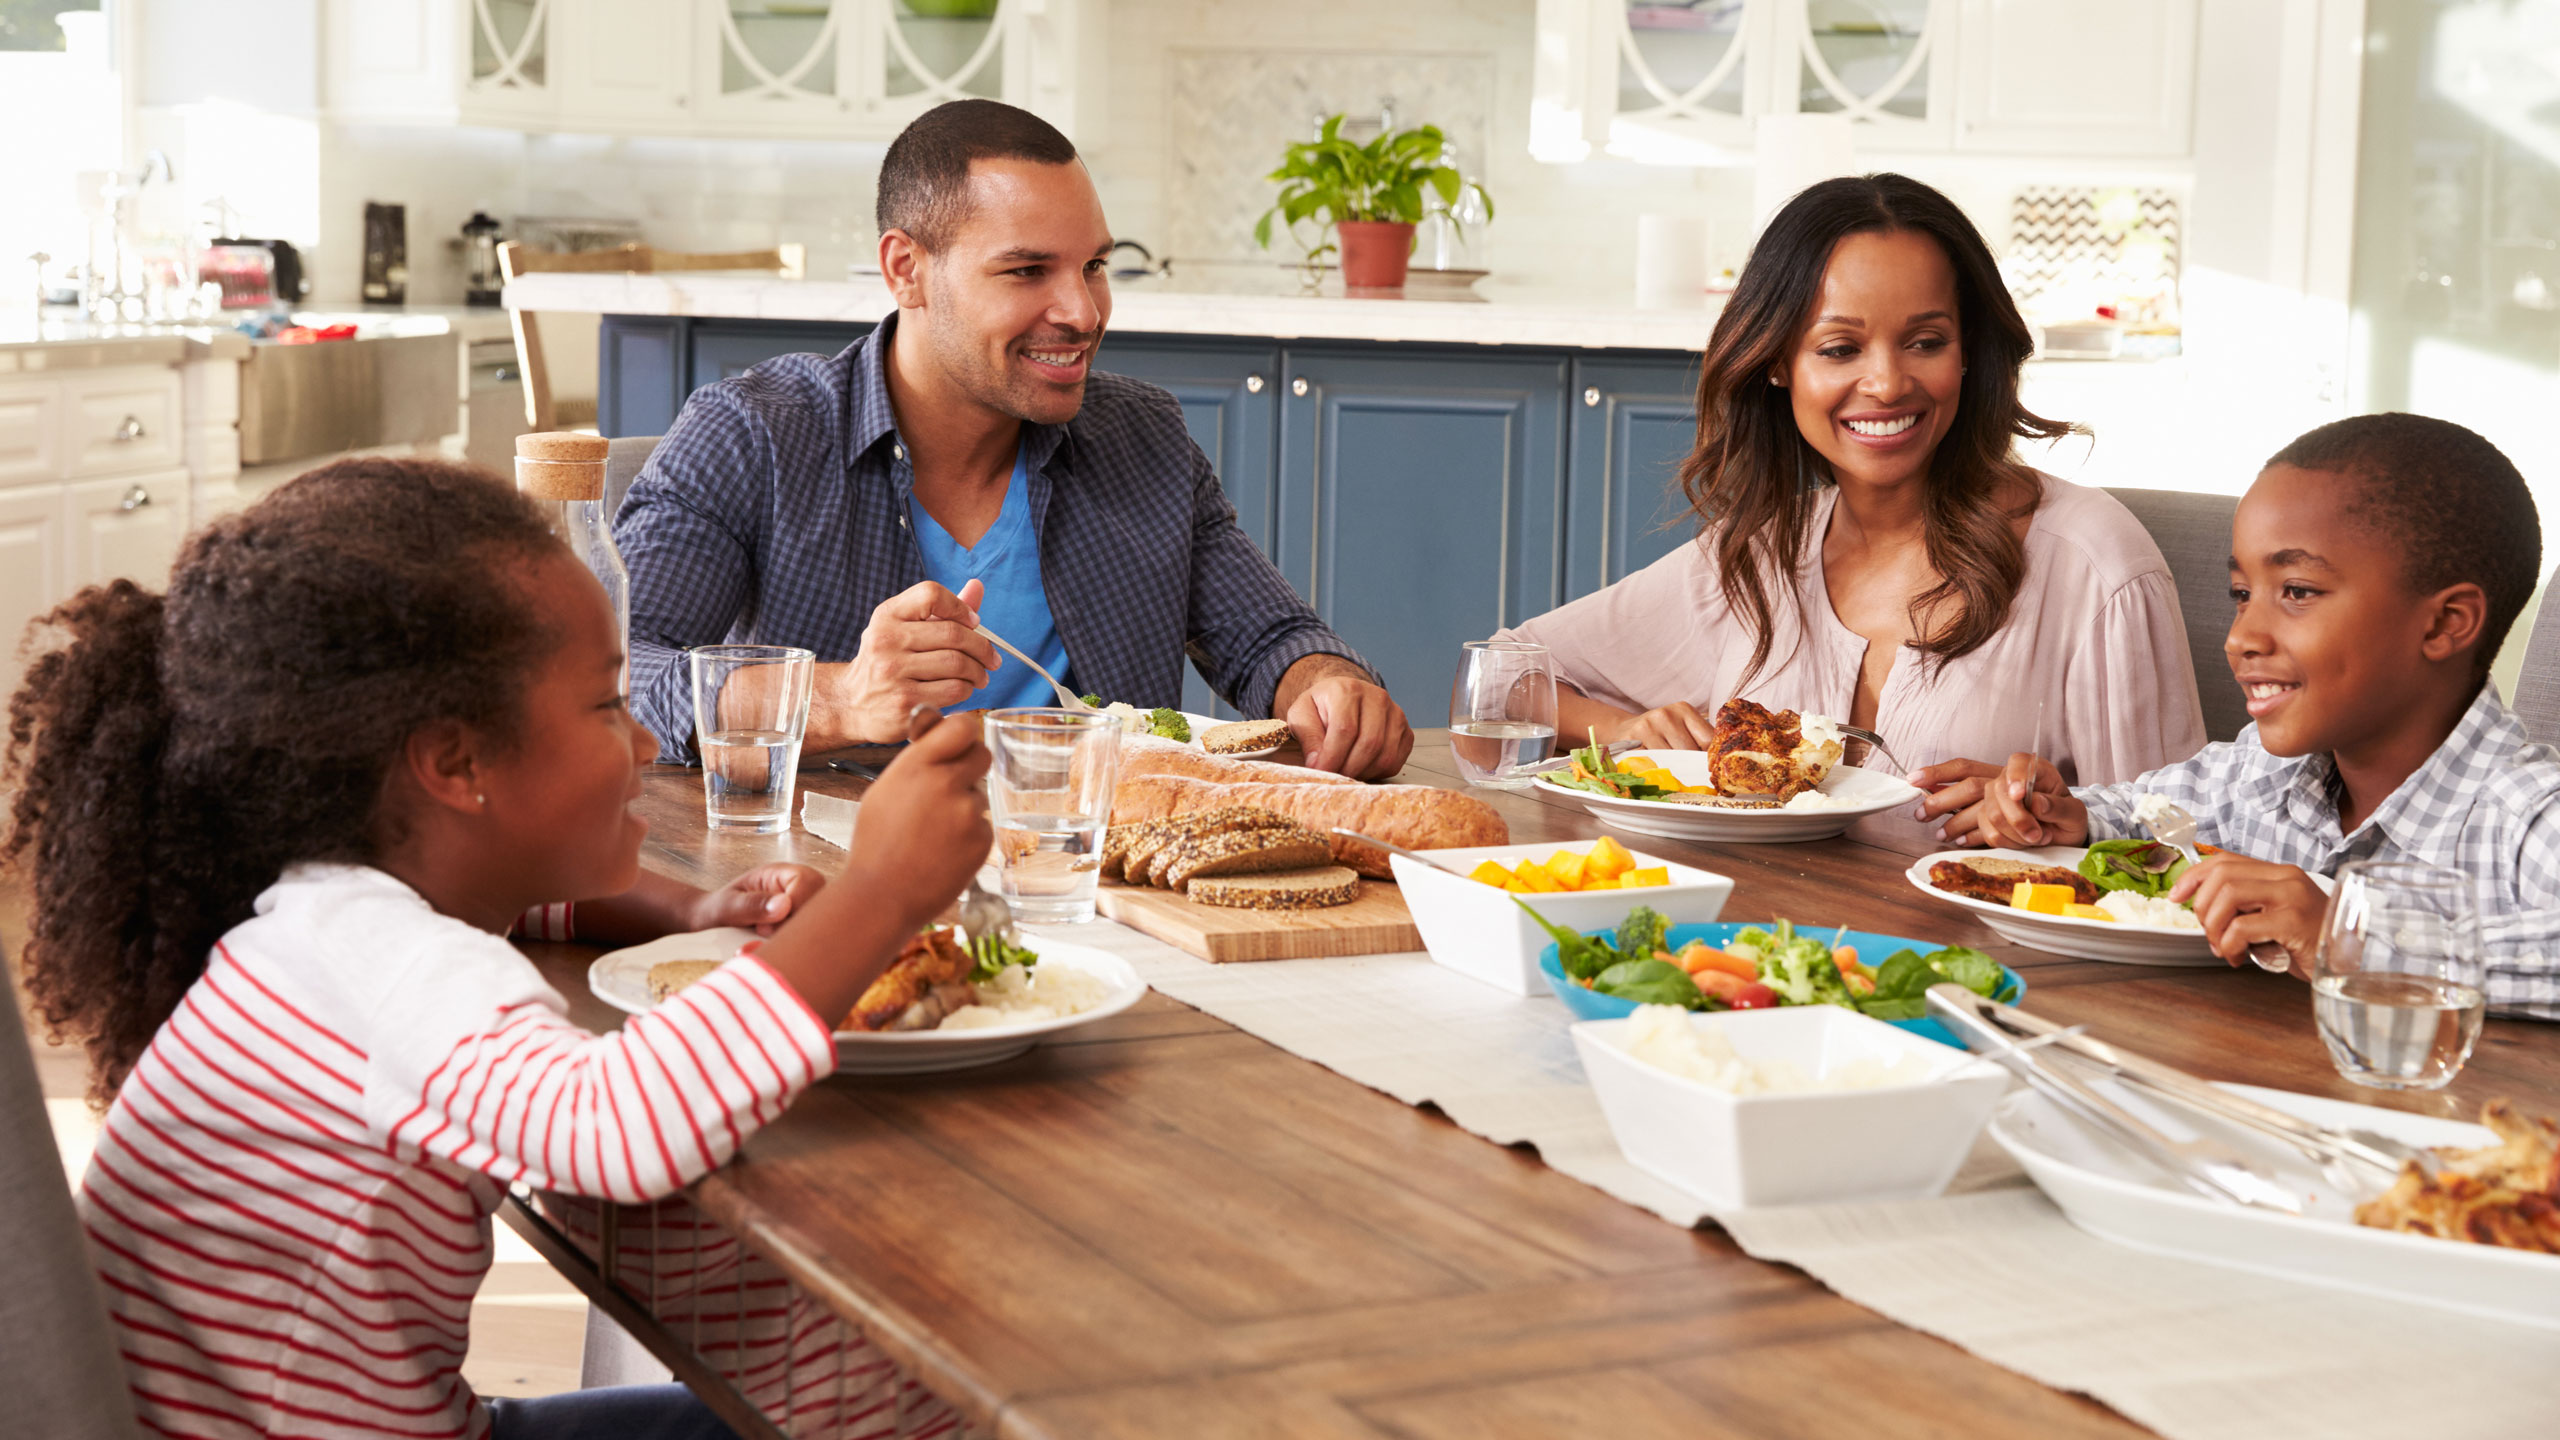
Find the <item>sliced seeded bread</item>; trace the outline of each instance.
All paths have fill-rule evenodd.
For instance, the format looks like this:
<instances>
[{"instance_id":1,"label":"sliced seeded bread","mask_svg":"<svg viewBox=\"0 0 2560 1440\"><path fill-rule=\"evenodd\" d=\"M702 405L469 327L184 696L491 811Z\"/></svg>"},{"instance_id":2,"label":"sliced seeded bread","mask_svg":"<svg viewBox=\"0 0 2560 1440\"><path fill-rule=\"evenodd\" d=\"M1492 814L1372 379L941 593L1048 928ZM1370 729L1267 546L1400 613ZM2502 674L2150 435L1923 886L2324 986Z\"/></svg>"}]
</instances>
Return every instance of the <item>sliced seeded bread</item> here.
<instances>
[{"instance_id":1,"label":"sliced seeded bread","mask_svg":"<svg viewBox=\"0 0 2560 1440\"><path fill-rule=\"evenodd\" d=\"M1289 911L1326 908L1347 904L1359 897L1360 878L1356 872L1344 866L1324 866L1300 870L1198 878L1191 881L1186 892L1192 901L1218 907L1271 911Z\"/></svg>"},{"instance_id":2,"label":"sliced seeded bread","mask_svg":"<svg viewBox=\"0 0 2560 1440\"><path fill-rule=\"evenodd\" d=\"M1191 838L1161 853L1153 869L1153 883L1180 893L1193 878L1300 869L1329 863L1332 854L1329 840L1299 826L1285 829L1235 830Z\"/></svg>"},{"instance_id":3,"label":"sliced seeded bread","mask_svg":"<svg viewBox=\"0 0 2560 1440\"><path fill-rule=\"evenodd\" d=\"M1199 737L1202 750L1212 754L1234 754L1266 750L1285 744L1292 736L1286 721L1273 719L1225 723L1206 728Z\"/></svg>"},{"instance_id":4,"label":"sliced seeded bread","mask_svg":"<svg viewBox=\"0 0 2560 1440\"><path fill-rule=\"evenodd\" d=\"M1167 851L1179 842L1199 836L1244 830L1260 830L1292 827L1296 823L1272 811L1239 805L1171 817L1157 823L1164 827L1133 839L1122 861L1122 877L1132 884L1155 884L1155 868Z\"/></svg>"}]
</instances>

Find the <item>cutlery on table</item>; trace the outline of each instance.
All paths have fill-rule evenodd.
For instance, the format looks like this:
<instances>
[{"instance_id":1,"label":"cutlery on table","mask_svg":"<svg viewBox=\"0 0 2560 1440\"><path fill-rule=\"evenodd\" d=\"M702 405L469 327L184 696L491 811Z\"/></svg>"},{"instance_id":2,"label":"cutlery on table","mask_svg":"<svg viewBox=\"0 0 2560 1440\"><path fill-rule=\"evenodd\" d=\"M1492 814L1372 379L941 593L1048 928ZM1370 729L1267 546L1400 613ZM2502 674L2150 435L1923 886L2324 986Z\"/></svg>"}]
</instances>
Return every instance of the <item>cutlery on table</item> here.
<instances>
[{"instance_id":1,"label":"cutlery on table","mask_svg":"<svg viewBox=\"0 0 2560 1440\"><path fill-rule=\"evenodd\" d=\"M1051 684L1061 706L1067 710L1090 713L1099 713L1096 707L1090 705L1048 672L1037 662L985 627L981 625L973 628L976 633L1029 667L1044 680Z\"/></svg>"},{"instance_id":2,"label":"cutlery on table","mask_svg":"<svg viewBox=\"0 0 2560 1440\"><path fill-rule=\"evenodd\" d=\"M2176 848L2192 865L2202 863L2202 858L2196 846L2197 821L2181 807L2163 802L2144 824L2153 840ZM2249 958L2261 968L2274 973L2286 973L2293 963L2290 954L2280 943L2261 940L2248 949Z\"/></svg>"},{"instance_id":3,"label":"cutlery on table","mask_svg":"<svg viewBox=\"0 0 2560 1440\"><path fill-rule=\"evenodd\" d=\"M1842 723L1836 727L1842 736L1866 742L1870 747L1870 757L1881 754L1896 776L1908 775L1910 771L1896 757L1879 734L1870 729Z\"/></svg>"},{"instance_id":4,"label":"cutlery on table","mask_svg":"<svg viewBox=\"0 0 2560 1440\"><path fill-rule=\"evenodd\" d=\"M2302 1200L2231 1147L2210 1138L2174 1139L2119 1105L2069 1070L2040 1062L1973 1003L1984 998L1950 981L1930 988L1929 1008L1956 1028L1980 1054L2009 1070L2061 1110L2142 1155L2192 1192L2211 1200L2301 1215ZM2056 1049L2067 1051L2080 1037L2056 1040ZM1997 1006L1998 1011L2015 1014L2013 1007Z\"/></svg>"}]
</instances>

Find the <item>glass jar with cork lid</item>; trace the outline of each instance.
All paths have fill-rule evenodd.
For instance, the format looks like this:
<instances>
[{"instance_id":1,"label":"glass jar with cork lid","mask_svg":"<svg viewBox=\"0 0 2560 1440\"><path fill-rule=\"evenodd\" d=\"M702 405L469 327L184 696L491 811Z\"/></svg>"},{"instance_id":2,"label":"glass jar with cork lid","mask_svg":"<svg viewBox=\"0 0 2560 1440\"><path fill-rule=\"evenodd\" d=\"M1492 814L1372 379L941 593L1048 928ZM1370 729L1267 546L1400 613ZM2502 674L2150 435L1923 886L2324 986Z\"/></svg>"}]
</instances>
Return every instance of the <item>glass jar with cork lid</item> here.
<instances>
[{"instance_id":1,"label":"glass jar with cork lid","mask_svg":"<svg viewBox=\"0 0 2560 1440\"><path fill-rule=\"evenodd\" d=\"M520 492L537 503L578 560L596 575L612 607L625 658L623 683L628 691L630 606L628 573L614 542L606 500L605 464L610 442L601 436L572 432L537 432L516 438L516 482Z\"/></svg>"}]
</instances>

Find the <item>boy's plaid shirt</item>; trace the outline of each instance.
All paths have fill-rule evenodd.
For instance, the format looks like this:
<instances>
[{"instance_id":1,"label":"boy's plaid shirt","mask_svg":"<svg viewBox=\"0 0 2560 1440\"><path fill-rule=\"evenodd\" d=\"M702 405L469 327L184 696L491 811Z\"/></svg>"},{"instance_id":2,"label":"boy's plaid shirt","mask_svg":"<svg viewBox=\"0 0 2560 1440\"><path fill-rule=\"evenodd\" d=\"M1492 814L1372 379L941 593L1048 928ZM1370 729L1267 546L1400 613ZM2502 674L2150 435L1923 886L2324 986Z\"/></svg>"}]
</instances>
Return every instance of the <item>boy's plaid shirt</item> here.
<instances>
[{"instance_id":1,"label":"boy's plaid shirt","mask_svg":"<svg viewBox=\"0 0 2560 1440\"><path fill-rule=\"evenodd\" d=\"M2331 877L2345 861L2365 859L2413 860L2460 872L2474 879L2481 913L2488 1004L2495 1013L2560 1021L2560 751L2530 741L2491 683L2485 683L2446 741L2351 834L2342 835L2334 762L2326 753L2282 759L2262 749L2253 723L2231 742L2211 744L2191 759L2118 784L2073 790L2088 805L2092 840L2142 835L2132 813L2139 795L2159 793L2198 817L2198 840L2247 856Z\"/></svg>"}]
</instances>

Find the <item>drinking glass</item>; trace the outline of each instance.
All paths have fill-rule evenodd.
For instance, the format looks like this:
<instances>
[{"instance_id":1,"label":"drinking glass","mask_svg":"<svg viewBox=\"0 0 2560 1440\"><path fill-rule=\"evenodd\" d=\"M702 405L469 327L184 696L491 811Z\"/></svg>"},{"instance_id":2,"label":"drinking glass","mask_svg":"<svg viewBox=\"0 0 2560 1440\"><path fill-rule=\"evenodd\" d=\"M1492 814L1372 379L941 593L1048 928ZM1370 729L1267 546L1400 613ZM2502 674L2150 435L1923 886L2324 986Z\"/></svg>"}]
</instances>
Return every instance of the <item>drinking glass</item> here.
<instances>
[{"instance_id":1,"label":"drinking glass","mask_svg":"<svg viewBox=\"0 0 2560 1440\"><path fill-rule=\"evenodd\" d=\"M2437 1089L2449 1083L2464 1065L2482 1029L2484 999L2480 931L2473 886L2461 873L2414 862L2358 861L2341 866L2311 970L2316 1023L2339 1074L2353 1083L2383 1089Z\"/></svg>"},{"instance_id":2,"label":"drinking glass","mask_svg":"<svg viewBox=\"0 0 2560 1440\"><path fill-rule=\"evenodd\" d=\"M789 828L798 763L806 728L814 671L814 652L794 647L755 645L700 646L690 651L698 744L704 771L708 823L712 829L778 833Z\"/></svg>"},{"instance_id":3,"label":"drinking glass","mask_svg":"<svg viewBox=\"0 0 2560 1440\"><path fill-rule=\"evenodd\" d=\"M1525 788L1532 779L1520 769L1550 756L1557 732L1556 687L1551 654L1545 646L1525 641L1465 641L1453 685L1450 706L1451 751L1462 775L1471 784L1509 789Z\"/></svg>"},{"instance_id":4,"label":"drinking glass","mask_svg":"<svg viewBox=\"0 0 2560 1440\"><path fill-rule=\"evenodd\" d=\"M984 735L992 756L988 782L991 820L996 831L1000 891L1019 920L1072 924L1093 918L1100 852L1116 785L1122 727L1112 716L1053 708L996 709L985 716Z\"/></svg>"}]
</instances>

